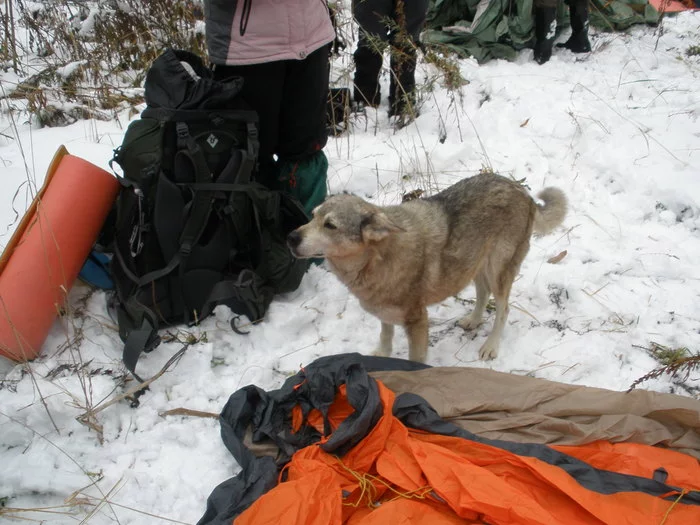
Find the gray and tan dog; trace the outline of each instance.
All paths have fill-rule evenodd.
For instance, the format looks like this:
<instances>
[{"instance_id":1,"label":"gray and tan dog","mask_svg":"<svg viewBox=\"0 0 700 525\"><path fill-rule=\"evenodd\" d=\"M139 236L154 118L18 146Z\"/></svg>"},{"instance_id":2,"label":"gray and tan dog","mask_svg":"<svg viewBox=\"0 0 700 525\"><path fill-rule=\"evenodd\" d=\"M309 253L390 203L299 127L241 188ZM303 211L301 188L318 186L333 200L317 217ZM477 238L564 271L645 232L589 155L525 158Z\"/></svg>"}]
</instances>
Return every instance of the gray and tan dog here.
<instances>
[{"instance_id":1,"label":"gray and tan dog","mask_svg":"<svg viewBox=\"0 0 700 525\"><path fill-rule=\"evenodd\" d=\"M543 204L537 204L521 185L498 175L482 174L461 181L432 197L414 200L396 206L380 207L348 194L332 196L314 210L313 220L289 234L288 245L297 258L326 257L332 271L360 301L362 307L383 321L377 355L391 355L394 325L404 325L409 341L409 359L423 362L428 348L428 319L426 307L458 293L474 280L476 288L476 305L471 314L458 322L466 330L478 327L491 292L495 297L496 315L493 329L480 350L480 359L495 359L509 310L508 299L513 282L528 251L532 233L546 234L559 225L566 215L567 204L565 195L558 188L546 188L537 195Z\"/></svg>"}]
</instances>

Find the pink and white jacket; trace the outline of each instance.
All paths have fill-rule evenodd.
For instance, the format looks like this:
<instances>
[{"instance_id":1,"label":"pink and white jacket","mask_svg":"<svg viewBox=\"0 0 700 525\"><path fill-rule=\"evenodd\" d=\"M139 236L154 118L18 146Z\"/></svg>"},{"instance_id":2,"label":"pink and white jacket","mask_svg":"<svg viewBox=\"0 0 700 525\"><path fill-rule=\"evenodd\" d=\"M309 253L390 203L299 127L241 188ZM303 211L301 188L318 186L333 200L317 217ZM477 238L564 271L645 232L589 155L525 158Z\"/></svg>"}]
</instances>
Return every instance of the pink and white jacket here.
<instances>
[{"instance_id":1,"label":"pink and white jacket","mask_svg":"<svg viewBox=\"0 0 700 525\"><path fill-rule=\"evenodd\" d=\"M245 65L292 59L303 60L311 53L334 39L335 35L330 18L326 0L205 0L204 5L206 28L206 38L210 61L214 64L223 65Z\"/></svg>"}]
</instances>

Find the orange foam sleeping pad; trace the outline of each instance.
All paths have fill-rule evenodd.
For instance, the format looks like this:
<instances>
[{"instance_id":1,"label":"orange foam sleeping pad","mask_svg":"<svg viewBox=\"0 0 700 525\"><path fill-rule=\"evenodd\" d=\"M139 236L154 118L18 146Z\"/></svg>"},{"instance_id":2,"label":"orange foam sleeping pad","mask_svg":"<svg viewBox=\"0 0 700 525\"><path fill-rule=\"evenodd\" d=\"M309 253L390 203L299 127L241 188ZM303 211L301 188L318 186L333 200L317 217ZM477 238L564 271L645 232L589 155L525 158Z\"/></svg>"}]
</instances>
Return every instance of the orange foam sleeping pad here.
<instances>
[{"instance_id":1,"label":"orange foam sleeping pad","mask_svg":"<svg viewBox=\"0 0 700 525\"><path fill-rule=\"evenodd\" d=\"M83 265L115 200L119 187L117 179L106 171L80 158L70 155L62 146L52 160L43 187L32 202L0 259L0 354L16 361L31 360L38 355L51 327Z\"/></svg>"}]
</instances>

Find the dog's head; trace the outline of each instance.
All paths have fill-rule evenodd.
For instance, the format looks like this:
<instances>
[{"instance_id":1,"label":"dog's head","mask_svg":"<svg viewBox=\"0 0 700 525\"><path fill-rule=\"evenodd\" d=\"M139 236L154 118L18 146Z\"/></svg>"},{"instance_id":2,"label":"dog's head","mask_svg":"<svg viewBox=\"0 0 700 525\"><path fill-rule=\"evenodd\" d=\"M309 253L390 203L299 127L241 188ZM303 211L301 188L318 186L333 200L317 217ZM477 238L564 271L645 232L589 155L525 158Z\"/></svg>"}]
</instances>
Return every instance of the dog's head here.
<instances>
[{"instance_id":1,"label":"dog's head","mask_svg":"<svg viewBox=\"0 0 700 525\"><path fill-rule=\"evenodd\" d=\"M372 244L382 241L391 234L403 231L400 227L393 223L380 208L354 195L344 194L331 197L313 211L313 218L309 223L291 232L287 239L288 246L296 258L307 258L322 257L334 259L358 255Z\"/></svg>"}]
</instances>

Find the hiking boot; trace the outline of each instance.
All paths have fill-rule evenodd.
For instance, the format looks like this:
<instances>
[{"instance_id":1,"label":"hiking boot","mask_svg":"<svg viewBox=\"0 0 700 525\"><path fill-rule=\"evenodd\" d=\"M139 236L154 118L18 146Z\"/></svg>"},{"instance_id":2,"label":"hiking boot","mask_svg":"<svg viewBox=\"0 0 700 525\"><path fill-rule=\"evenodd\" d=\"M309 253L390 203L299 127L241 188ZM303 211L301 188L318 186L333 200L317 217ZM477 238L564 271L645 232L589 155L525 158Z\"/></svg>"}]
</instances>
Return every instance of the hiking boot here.
<instances>
[{"instance_id":1,"label":"hiking boot","mask_svg":"<svg viewBox=\"0 0 700 525\"><path fill-rule=\"evenodd\" d=\"M592 51L588 35L588 29L589 25L588 18L588 1L572 0L572 4L569 5L570 19L572 33L568 40L564 43L557 44L557 47L568 49L575 53L584 53Z\"/></svg>"},{"instance_id":2,"label":"hiking boot","mask_svg":"<svg viewBox=\"0 0 700 525\"><path fill-rule=\"evenodd\" d=\"M534 9L535 29L535 35L536 39L534 47L534 60L541 65L548 61L551 57L554 39L556 32L556 7L538 7Z\"/></svg>"}]
</instances>

